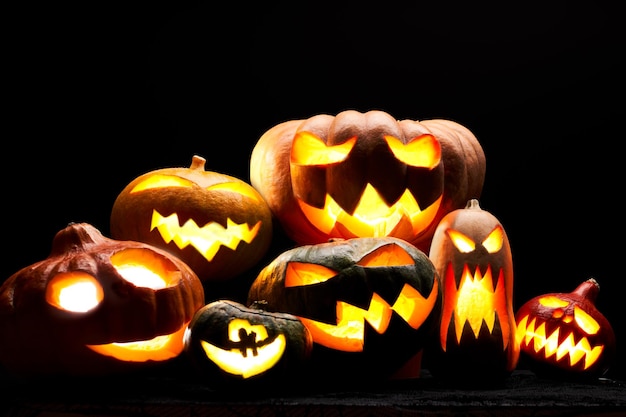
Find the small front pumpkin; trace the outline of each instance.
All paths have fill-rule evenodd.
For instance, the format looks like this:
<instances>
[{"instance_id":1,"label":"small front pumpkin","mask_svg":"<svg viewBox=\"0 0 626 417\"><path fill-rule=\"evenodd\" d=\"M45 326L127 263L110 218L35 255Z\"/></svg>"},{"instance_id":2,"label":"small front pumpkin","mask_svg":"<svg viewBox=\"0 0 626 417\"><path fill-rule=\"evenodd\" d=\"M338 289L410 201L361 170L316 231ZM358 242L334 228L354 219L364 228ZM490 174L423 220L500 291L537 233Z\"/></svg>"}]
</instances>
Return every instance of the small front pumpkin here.
<instances>
[{"instance_id":1,"label":"small front pumpkin","mask_svg":"<svg viewBox=\"0 0 626 417\"><path fill-rule=\"evenodd\" d=\"M498 383L516 367L520 351L515 342L515 322L513 308L513 270L512 255L507 235L500 221L489 212L481 209L478 200L472 198L464 208L453 211L445 216L440 223L433 238L429 256L436 268L442 281L443 303L439 335L440 357L433 361L433 373L444 378L460 382L482 380L486 383Z\"/></svg>"},{"instance_id":2,"label":"small front pumpkin","mask_svg":"<svg viewBox=\"0 0 626 417\"><path fill-rule=\"evenodd\" d=\"M298 317L311 332L314 344L312 359L315 370L328 380L333 379L372 380L388 376L397 371L420 352L435 330L440 304L440 293L435 269L426 255L414 246L400 239L388 237L384 238L368 238L340 239L321 244L300 246L283 252L261 271L250 287L248 303L263 302L268 310L288 312Z\"/></svg>"},{"instance_id":3,"label":"small front pumpkin","mask_svg":"<svg viewBox=\"0 0 626 417\"><path fill-rule=\"evenodd\" d=\"M201 282L195 273L179 259L167 252L143 243L130 241L118 241L104 237L96 228L86 223L69 224L54 237L51 253L46 259L20 270L7 279L0 288L0 364L15 376L78 375L98 375L132 370L170 361L183 352L183 334L195 311L204 304L204 291Z\"/></svg>"},{"instance_id":4,"label":"small front pumpkin","mask_svg":"<svg viewBox=\"0 0 626 417\"><path fill-rule=\"evenodd\" d=\"M219 389L241 383L258 383L284 387L303 377L303 371L311 354L312 342L310 333L298 318L290 314L266 311L254 306L247 307L237 302L223 299L211 302L197 311L188 327L185 337L185 352L192 362L201 382Z\"/></svg>"},{"instance_id":5,"label":"small front pumpkin","mask_svg":"<svg viewBox=\"0 0 626 417\"><path fill-rule=\"evenodd\" d=\"M529 359L529 366L536 371L554 376L579 377L587 378L602 376L609 368L614 358L616 341L614 332L608 320L597 308L595 303L600 287L596 280L592 278L583 282L572 293L550 293L538 296L524 303L516 313L517 331L517 339L523 356Z\"/></svg>"},{"instance_id":6,"label":"small front pumpkin","mask_svg":"<svg viewBox=\"0 0 626 417\"><path fill-rule=\"evenodd\" d=\"M110 219L111 236L116 239L142 241L169 251L178 256L194 270L203 282L222 281L233 278L254 266L267 253L272 237L272 218L271 211L262 197L251 185L237 178L205 169L206 159L194 154L190 167L158 169L144 174L134 179L123 189L114 202Z\"/></svg>"},{"instance_id":7,"label":"small front pumpkin","mask_svg":"<svg viewBox=\"0 0 626 417\"><path fill-rule=\"evenodd\" d=\"M404 239L426 252L437 224L447 212L463 206L468 199L478 197L482 189L485 173L485 159L483 151L475 136L465 127L449 120L398 121L383 111L358 112L350 109L334 116L317 115L305 120L293 120L276 125L263 134L254 147L250 163L251 184L261 193L288 236L298 244L324 243L332 238L379 237L391 236Z\"/></svg>"}]
</instances>

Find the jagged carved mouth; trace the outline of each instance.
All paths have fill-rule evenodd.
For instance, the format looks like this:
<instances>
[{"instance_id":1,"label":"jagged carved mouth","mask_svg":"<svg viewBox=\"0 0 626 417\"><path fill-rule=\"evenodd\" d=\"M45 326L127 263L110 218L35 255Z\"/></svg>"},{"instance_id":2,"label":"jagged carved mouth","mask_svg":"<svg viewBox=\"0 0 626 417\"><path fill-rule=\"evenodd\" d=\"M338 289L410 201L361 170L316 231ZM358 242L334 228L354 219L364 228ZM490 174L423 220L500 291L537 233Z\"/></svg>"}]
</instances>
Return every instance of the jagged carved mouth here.
<instances>
[{"instance_id":1,"label":"jagged carved mouth","mask_svg":"<svg viewBox=\"0 0 626 417\"><path fill-rule=\"evenodd\" d=\"M191 219L187 220L181 227L177 214L174 213L166 217L162 216L157 210L153 210L151 225L151 230L157 229L163 240L167 243L174 242L180 250L190 245L193 247L209 261L211 262L221 247L224 246L234 251L241 242L251 243L256 236L261 226L260 221L251 227L247 223L237 224L228 218L226 227L216 222L210 222L201 227L197 225L195 221Z\"/></svg>"},{"instance_id":2,"label":"jagged carved mouth","mask_svg":"<svg viewBox=\"0 0 626 417\"><path fill-rule=\"evenodd\" d=\"M495 288L491 265L483 272L478 265L473 270L465 263L458 286L454 273L454 268L449 263L444 278L444 306L441 323L442 329L441 334L442 338L441 343L444 350L446 350L447 344L448 327L454 324L454 334L456 338L456 343L460 344L464 328L469 325L475 338L478 338L481 328L487 328L491 334L496 327L502 331L502 338L505 349L508 344L510 329L506 326L495 326L500 323L508 321L504 283L503 271L499 268Z\"/></svg>"}]
</instances>

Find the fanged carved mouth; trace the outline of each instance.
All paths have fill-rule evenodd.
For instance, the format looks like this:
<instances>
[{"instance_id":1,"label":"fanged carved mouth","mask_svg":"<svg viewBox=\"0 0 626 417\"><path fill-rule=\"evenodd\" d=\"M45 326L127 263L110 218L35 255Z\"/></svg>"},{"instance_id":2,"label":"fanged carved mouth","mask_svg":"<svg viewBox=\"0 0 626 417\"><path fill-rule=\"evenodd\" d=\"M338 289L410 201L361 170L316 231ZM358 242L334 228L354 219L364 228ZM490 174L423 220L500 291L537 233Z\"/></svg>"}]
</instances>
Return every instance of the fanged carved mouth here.
<instances>
[{"instance_id":1,"label":"fanged carved mouth","mask_svg":"<svg viewBox=\"0 0 626 417\"><path fill-rule=\"evenodd\" d=\"M538 322L535 317L528 323L529 316L525 316L519 321L516 335L517 341L520 345L521 350L526 350L530 349L536 353L543 351L546 359L554 357L557 362L561 361L565 357L569 358L568 367L576 366L582 359L584 362L583 369L587 369L595 363L596 363L604 349L603 345L592 346L586 336L582 336L577 341L572 331L567 336L560 334L560 327L551 331L547 330L545 322Z\"/></svg>"},{"instance_id":2,"label":"fanged carved mouth","mask_svg":"<svg viewBox=\"0 0 626 417\"><path fill-rule=\"evenodd\" d=\"M445 350L447 343L447 329L452 320L458 345L460 342L464 326L468 323L477 339L484 322L491 333L494 329L496 314L501 324L508 317L504 284L503 271L499 269L495 290L493 282L492 270L490 265L483 275L477 265L473 273L467 263L464 267L458 288L454 274L454 268L449 263L444 279L444 306L441 323L442 329L442 346ZM506 326L502 326L502 338L505 350L508 344L510 329Z\"/></svg>"},{"instance_id":3,"label":"fanged carved mouth","mask_svg":"<svg viewBox=\"0 0 626 417\"><path fill-rule=\"evenodd\" d=\"M317 208L298 200L301 209L313 226L327 235L346 238L361 237L380 237L393 236L403 238L409 241L426 229L433 221L439 209L442 199L442 195L430 206L422 209L410 192L406 190L399 200L391 206L387 205L373 187L368 184L358 205L352 214L348 213L327 194L324 208Z\"/></svg>"}]
</instances>

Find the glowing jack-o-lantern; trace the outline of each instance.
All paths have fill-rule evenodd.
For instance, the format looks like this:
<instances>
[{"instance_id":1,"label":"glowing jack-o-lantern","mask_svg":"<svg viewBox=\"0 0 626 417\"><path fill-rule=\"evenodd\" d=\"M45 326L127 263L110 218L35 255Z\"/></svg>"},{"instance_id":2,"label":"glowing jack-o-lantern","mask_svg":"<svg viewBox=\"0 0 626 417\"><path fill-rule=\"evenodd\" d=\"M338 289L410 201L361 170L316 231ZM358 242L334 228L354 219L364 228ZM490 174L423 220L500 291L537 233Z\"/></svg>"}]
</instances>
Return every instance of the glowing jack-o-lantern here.
<instances>
[{"instance_id":1,"label":"glowing jack-o-lantern","mask_svg":"<svg viewBox=\"0 0 626 417\"><path fill-rule=\"evenodd\" d=\"M508 238L500 221L489 212L481 209L478 200L472 198L464 208L453 211L443 218L434 235L429 256L436 268L442 281L443 301L439 335L440 358L434 360L433 372L445 378L451 377L462 381L483 379L487 382L495 382L506 376L516 367L519 356L519 349L515 342L515 320L513 310L513 273L512 256Z\"/></svg>"},{"instance_id":2,"label":"glowing jack-o-lantern","mask_svg":"<svg viewBox=\"0 0 626 417\"><path fill-rule=\"evenodd\" d=\"M335 115L317 115L306 120L291 120L275 126L263 134L254 147L250 163L250 182L263 196L288 236L299 244L324 243L331 238L384 237L388 236L401 238L426 252L437 224L447 212L463 206L468 199L478 197L482 189L485 172L485 159L483 151L475 136L463 126L448 120L398 121L383 111L360 112L349 110Z\"/></svg>"},{"instance_id":3,"label":"glowing jack-o-lantern","mask_svg":"<svg viewBox=\"0 0 626 417\"><path fill-rule=\"evenodd\" d=\"M615 334L608 320L596 307L595 303L599 290L599 284L592 278L583 282L572 293L549 293L538 296L524 303L516 313L517 339L523 357L529 359L529 366L538 372L557 376L565 376L569 378L576 376L585 378L602 376L609 369L615 354Z\"/></svg>"},{"instance_id":4,"label":"glowing jack-o-lantern","mask_svg":"<svg viewBox=\"0 0 626 417\"><path fill-rule=\"evenodd\" d=\"M183 334L195 311L204 304L204 292L201 281L189 267L176 257L167 252L143 243L130 241L118 241L104 237L95 227L85 223L75 223L58 232L54 238L50 255L44 260L22 269L7 279L0 288L0 364L10 372L18 376L66 375L93 375L127 371L167 362L179 356L183 349Z\"/></svg>"},{"instance_id":5,"label":"glowing jack-o-lantern","mask_svg":"<svg viewBox=\"0 0 626 417\"><path fill-rule=\"evenodd\" d=\"M435 330L441 300L435 268L425 254L405 241L395 238L356 238L296 247L282 253L263 269L252 283L248 297L248 303L263 302L268 310L288 312L298 317L311 332L314 344L312 359L316 364L315 371L324 372L330 368L341 377L370 380L376 377L388 376L397 371L420 352Z\"/></svg>"},{"instance_id":6,"label":"glowing jack-o-lantern","mask_svg":"<svg viewBox=\"0 0 626 417\"><path fill-rule=\"evenodd\" d=\"M220 388L223 384L263 382L285 386L300 376L310 356L312 345L311 336L306 327L293 315L276 312L269 312L253 306L247 307L237 302L223 299L211 302L197 311L187 329L185 336L185 350L202 382Z\"/></svg>"},{"instance_id":7,"label":"glowing jack-o-lantern","mask_svg":"<svg viewBox=\"0 0 626 417\"><path fill-rule=\"evenodd\" d=\"M137 177L124 188L115 200L110 217L111 236L116 239L141 241L169 251L178 256L193 269L203 282L222 281L235 277L255 265L267 253L272 237L272 218L271 211L262 197L251 185L237 178L205 169L206 159L194 154L190 167L157 169Z\"/></svg>"}]
</instances>

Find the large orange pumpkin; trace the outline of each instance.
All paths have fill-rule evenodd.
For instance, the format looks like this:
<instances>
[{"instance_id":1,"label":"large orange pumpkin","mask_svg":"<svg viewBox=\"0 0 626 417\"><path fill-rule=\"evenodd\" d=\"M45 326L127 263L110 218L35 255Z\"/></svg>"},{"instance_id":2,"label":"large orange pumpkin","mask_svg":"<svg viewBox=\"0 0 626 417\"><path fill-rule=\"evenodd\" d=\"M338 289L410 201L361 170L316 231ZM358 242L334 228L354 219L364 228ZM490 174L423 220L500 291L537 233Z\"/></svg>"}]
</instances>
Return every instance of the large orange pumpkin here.
<instances>
[{"instance_id":1,"label":"large orange pumpkin","mask_svg":"<svg viewBox=\"0 0 626 417\"><path fill-rule=\"evenodd\" d=\"M111 236L116 239L141 241L169 251L179 257L195 271L203 282L223 282L247 271L261 259L269 248L272 237L272 214L262 196L249 184L238 178L205 169L206 159L194 154L190 167L163 168L148 172L134 179L120 192L113 205L110 220Z\"/></svg>"},{"instance_id":2,"label":"large orange pumpkin","mask_svg":"<svg viewBox=\"0 0 626 417\"><path fill-rule=\"evenodd\" d=\"M6 280L0 288L0 365L11 374L20 377L71 375L98 375L131 371L169 362L179 356L184 348L183 335L196 310L204 304L204 291L201 281L189 267L172 254L144 243L131 241L118 241L104 237L95 227L86 223L75 223L58 232L54 238L50 255L45 259L18 271Z\"/></svg>"},{"instance_id":3,"label":"large orange pumpkin","mask_svg":"<svg viewBox=\"0 0 626 417\"><path fill-rule=\"evenodd\" d=\"M446 213L463 206L468 199L480 197L485 175L485 156L477 139L467 128L451 120L398 121L386 112L374 110L363 113L348 109L334 116L322 114L303 120L292 120L276 125L264 133L256 144L251 155L250 168L251 183L261 194L289 237L298 244L324 243L330 238L377 237L400 237L426 252L437 224Z\"/></svg>"}]
</instances>

